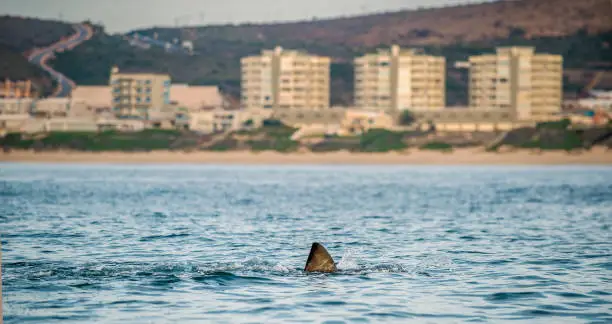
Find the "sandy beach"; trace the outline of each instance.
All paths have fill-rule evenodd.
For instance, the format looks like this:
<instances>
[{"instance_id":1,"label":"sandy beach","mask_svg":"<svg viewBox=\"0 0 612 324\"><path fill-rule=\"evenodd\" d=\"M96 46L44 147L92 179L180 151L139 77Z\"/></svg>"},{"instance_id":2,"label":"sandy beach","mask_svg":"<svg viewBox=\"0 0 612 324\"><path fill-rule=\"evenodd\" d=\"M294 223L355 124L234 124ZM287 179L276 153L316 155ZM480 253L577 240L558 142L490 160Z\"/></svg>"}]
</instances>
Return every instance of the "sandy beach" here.
<instances>
[{"instance_id":1,"label":"sandy beach","mask_svg":"<svg viewBox=\"0 0 612 324\"><path fill-rule=\"evenodd\" d=\"M180 152L158 151L147 153L134 153L112 152L97 153L81 152L51 152L15 151L8 153L0 153L0 162L42 162L65 163L184 163L207 164L389 164L393 165L408 164L422 165L426 164L439 165L462 165L466 164L501 165L541 164L548 165L581 164L607 165L612 163L612 151L604 148L595 148L591 151L578 153L569 153L562 151L552 151L541 153L525 150L501 153L492 153L486 152L481 148L457 149L451 153L414 150L401 152L383 153L351 153L347 152L315 153L306 152L285 154L276 152L264 152L256 153L244 151L220 152L196 152L190 153Z\"/></svg>"}]
</instances>

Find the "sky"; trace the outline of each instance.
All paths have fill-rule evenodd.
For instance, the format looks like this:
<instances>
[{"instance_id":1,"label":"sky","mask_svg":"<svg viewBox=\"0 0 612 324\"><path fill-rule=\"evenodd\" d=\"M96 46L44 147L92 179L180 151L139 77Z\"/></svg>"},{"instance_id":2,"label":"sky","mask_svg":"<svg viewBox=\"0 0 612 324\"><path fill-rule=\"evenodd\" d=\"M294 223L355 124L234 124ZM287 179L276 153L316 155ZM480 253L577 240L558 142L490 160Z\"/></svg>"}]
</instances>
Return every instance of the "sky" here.
<instances>
[{"instance_id":1,"label":"sky","mask_svg":"<svg viewBox=\"0 0 612 324\"><path fill-rule=\"evenodd\" d=\"M108 33L125 32L135 29L157 26L191 25L201 25L231 23L287 21L354 15L385 11L393 11L423 7L437 7L455 4L482 2L487 0L1 0L0 15L14 15L77 22L89 19L94 22L104 24Z\"/></svg>"}]
</instances>

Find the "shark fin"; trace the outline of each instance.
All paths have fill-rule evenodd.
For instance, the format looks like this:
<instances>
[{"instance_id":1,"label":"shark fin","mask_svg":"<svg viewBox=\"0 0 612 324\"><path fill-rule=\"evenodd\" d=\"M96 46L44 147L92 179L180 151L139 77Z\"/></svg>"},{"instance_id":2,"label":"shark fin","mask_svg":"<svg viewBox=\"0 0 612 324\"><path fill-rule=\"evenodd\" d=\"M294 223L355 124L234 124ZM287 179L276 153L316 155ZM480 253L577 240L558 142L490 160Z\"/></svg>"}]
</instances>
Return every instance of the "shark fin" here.
<instances>
[{"instance_id":1,"label":"shark fin","mask_svg":"<svg viewBox=\"0 0 612 324\"><path fill-rule=\"evenodd\" d=\"M312 244L312 246L306 264L304 271L309 272L320 272L329 273L337 271L336 266L332 258L324 246L316 242Z\"/></svg>"}]
</instances>

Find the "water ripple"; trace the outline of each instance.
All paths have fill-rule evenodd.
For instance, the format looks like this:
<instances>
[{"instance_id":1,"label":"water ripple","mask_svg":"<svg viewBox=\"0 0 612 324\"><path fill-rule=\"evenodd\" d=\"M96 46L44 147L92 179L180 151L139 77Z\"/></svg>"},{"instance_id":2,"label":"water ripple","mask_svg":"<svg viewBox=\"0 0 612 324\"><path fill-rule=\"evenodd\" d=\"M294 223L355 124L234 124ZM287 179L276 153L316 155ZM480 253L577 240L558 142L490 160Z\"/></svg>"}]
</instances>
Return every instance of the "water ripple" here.
<instances>
[{"instance_id":1,"label":"water ripple","mask_svg":"<svg viewBox=\"0 0 612 324\"><path fill-rule=\"evenodd\" d=\"M612 167L479 167L234 166L48 165L4 164L0 173L0 223L2 236L4 319L6 323L102 322L123 323L175 322L180 323L224 322L310 322L333 323L360 322L527 322L612 323L611 267ZM307 274L302 271L312 241L322 241L338 263L339 272L331 274Z\"/></svg>"}]
</instances>

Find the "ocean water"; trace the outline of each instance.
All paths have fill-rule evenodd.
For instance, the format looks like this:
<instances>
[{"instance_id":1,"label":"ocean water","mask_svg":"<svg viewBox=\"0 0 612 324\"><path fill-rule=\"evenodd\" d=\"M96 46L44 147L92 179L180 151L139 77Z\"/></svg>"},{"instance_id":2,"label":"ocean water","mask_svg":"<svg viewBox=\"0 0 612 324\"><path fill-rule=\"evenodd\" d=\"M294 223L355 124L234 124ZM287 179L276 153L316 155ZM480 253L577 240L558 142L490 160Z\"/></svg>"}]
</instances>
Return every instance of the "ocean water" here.
<instances>
[{"instance_id":1,"label":"ocean water","mask_svg":"<svg viewBox=\"0 0 612 324\"><path fill-rule=\"evenodd\" d=\"M612 323L612 168L587 166L558 167L542 166L526 167L309 166L88 165L29 164L0 164L0 220L4 323L350 323L460 323L467 322L582 323ZM312 242L324 243L341 270L333 274L307 274L302 271Z\"/></svg>"}]
</instances>

